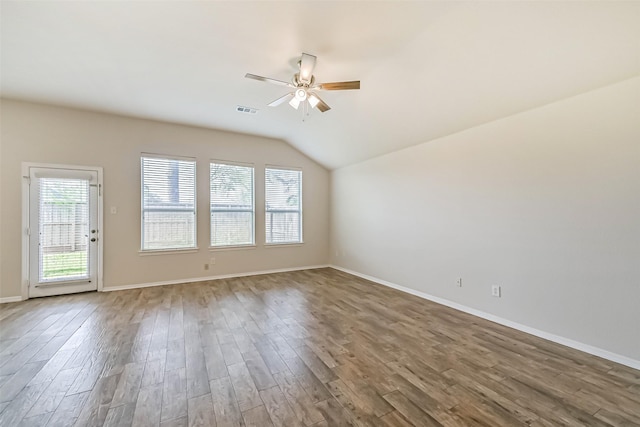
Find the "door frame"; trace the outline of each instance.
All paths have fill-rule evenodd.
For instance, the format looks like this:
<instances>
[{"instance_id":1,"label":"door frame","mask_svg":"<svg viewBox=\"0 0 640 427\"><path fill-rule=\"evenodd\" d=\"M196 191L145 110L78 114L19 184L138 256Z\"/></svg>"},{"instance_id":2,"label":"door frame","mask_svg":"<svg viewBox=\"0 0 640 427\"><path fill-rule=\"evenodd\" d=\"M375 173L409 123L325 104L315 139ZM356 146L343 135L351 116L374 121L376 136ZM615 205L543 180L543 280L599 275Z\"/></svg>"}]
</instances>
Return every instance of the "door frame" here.
<instances>
[{"instance_id":1,"label":"door frame","mask_svg":"<svg viewBox=\"0 0 640 427\"><path fill-rule=\"evenodd\" d=\"M29 299L30 251L30 240L29 236L30 220L30 168L37 168L59 169L70 170L82 170L96 172L98 178L97 217L97 228L99 231L99 238L96 247L97 266L96 267L97 289L98 293L103 291L103 243L104 239L103 220L103 167L40 163L22 162L22 227L21 231L22 239L22 284L21 288L22 296L22 300Z\"/></svg>"}]
</instances>

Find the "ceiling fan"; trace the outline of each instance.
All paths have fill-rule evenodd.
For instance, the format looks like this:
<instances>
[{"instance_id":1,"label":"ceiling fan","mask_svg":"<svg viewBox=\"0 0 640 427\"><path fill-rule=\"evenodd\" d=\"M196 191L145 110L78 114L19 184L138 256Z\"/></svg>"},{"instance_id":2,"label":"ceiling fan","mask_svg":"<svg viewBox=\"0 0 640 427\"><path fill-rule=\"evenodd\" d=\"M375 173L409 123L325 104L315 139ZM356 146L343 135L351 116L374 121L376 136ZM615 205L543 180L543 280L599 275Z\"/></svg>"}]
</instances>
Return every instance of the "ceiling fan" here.
<instances>
[{"instance_id":1,"label":"ceiling fan","mask_svg":"<svg viewBox=\"0 0 640 427\"><path fill-rule=\"evenodd\" d=\"M328 111L331 108L318 96L317 91L324 90L347 90L360 89L360 81L354 81L323 83L316 83L313 73L316 63L317 58L313 55L302 53L302 57L298 62L299 72L294 75L291 82L288 82L247 73L245 77L291 88L293 91L282 96L267 105L273 107L278 106L287 101L293 108L298 109L302 105L303 114L308 114L309 107L316 108L322 112Z\"/></svg>"}]
</instances>

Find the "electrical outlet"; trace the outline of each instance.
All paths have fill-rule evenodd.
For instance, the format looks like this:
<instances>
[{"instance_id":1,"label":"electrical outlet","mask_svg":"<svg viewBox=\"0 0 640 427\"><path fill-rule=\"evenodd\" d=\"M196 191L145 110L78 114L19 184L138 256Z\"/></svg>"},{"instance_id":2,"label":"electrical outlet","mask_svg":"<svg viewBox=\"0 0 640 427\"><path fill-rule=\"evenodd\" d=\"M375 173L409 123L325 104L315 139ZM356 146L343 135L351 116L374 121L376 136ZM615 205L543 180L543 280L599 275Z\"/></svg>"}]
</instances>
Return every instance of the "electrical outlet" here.
<instances>
[{"instance_id":1,"label":"electrical outlet","mask_svg":"<svg viewBox=\"0 0 640 427\"><path fill-rule=\"evenodd\" d=\"M208 270L209 268L209 264L204 264L204 270Z\"/></svg>"},{"instance_id":2,"label":"electrical outlet","mask_svg":"<svg viewBox=\"0 0 640 427\"><path fill-rule=\"evenodd\" d=\"M462 287L462 278L458 278L456 282L456 283L458 287Z\"/></svg>"},{"instance_id":3,"label":"electrical outlet","mask_svg":"<svg viewBox=\"0 0 640 427\"><path fill-rule=\"evenodd\" d=\"M501 287L498 285L492 285L491 290L491 292L492 296L497 297L501 297Z\"/></svg>"}]
</instances>

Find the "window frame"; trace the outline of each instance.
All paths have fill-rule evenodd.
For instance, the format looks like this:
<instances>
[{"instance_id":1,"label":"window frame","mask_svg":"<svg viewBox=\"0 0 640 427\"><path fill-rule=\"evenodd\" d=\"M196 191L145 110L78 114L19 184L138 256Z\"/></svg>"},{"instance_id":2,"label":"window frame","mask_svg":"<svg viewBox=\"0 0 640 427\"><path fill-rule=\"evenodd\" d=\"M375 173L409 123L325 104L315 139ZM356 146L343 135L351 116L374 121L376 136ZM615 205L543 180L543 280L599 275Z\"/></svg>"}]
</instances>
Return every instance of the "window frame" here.
<instances>
[{"instance_id":1,"label":"window frame","mask_svg":"<svg viewBox=\"0 0 640 427\"><path fill-rule=\"evenodd\" d=\"M198 216L197 209L198 205L197 198L198 189L197 174L197 159L193 157L180 156L154 153L142 152L140 155L140 196L141 203L140 208L140 227L140 246L139 255L153 255L171 253L185 253L196 252L199 250L198 243L198 233L197 229L198 223ZM149 211L145 209L144 170L144 159L153 159L170 160L192 162L193 164L193 227L193 246L185 247L173 247L144 249L145 221L145 212ZM174 212L189 212L192 210L178 210ZM174 211L167 210L169 213Z\"/></svg>"},{"instance_id":2,"label":"window frame","mask_svg":"<svg viewBox=\"0 0 640 427\"><path fill-rule=\"evenodd\" d=\"M227 250L248 249L256 247L256 223L255 170L255 164L249 163L216 159L210 159L209 162L209 250L214 251ZM214 210L212 208L211 198L212 194L211 181L211 172L213 164L251 168L252 174L252 183L251 196L252 208L250 211L246 209L219 210L215 210L215 212L251 212L252 216L252 229L251 231L252 243L248 243L225 245L213 245L212 239L213 235L213 228L212 219Z\"/></svg>"},{"instance_id":3,"label":"window frame","mask_svg":"<svg viewBox=\"0 0 640 427\"><path fill-rule=\"evenodd\" d=\"M292 246L305 244L304 243L303 229L304 231L303 220L303 169L299 167L286 166L266 164L264 168L264 229L265 247ZM297 210L268 209L267 182L267 171L269 170L295 171L299 173L299 190L298 199L299 201ZM270 212L283 213L299 213L299 240L295 241L279 242L268 242L267 216Z\"/></svg>"}]
</instances>

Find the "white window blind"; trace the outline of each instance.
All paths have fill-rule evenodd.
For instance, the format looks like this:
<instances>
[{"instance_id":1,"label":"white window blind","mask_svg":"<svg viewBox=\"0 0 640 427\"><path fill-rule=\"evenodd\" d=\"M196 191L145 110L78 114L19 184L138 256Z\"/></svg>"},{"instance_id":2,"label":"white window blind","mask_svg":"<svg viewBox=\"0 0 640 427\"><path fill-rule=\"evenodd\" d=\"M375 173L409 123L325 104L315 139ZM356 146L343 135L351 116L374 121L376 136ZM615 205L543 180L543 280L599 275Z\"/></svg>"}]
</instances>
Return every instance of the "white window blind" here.
<instances>
[{"instance_id":1,"label":"white window blind","mask_svg":"<svg viewBox=\"0 0 640 427\"><path fill-rule=\"evenodd\" d=\"M265 209L266 243L302 243L302 171L272 168L265 168L265 193L266 205Z\"/></svg>"},{"instance_id":2,"label":"white window blind","mask_svg":"<svg viewBox=\"0 0 640 427\"><path fill-rule=\"evenodd\" d=\"M89 180L75 179L40 178L39 183L40 194L39 215L39 246L40 254L39 277L40 282L89 278L88 250L89 230Z\"/></svg>"},{"instance_id":3,"label":"white window blind","mask_svg":"<svg viewBox=\"0 0 640 427\"><path fill-rule=\"evenodd\" d=\"M221 163L210 163L210 201L211 223L211 247L249 245L254 244L254 168L250 166L245 166Z\"/></svg>"},{"instance_id":4,"label":"white window blind","mask_svg":"<svg viewBox=\"0 0 640 427\"><path fill-rule=\"evenodd\" d=\"M195 160L150 157L142 156L141 161L142 189L142 250L163 250L196 248L196 210L195 175L196 165Z\"/></svg>"}]
</instances>

